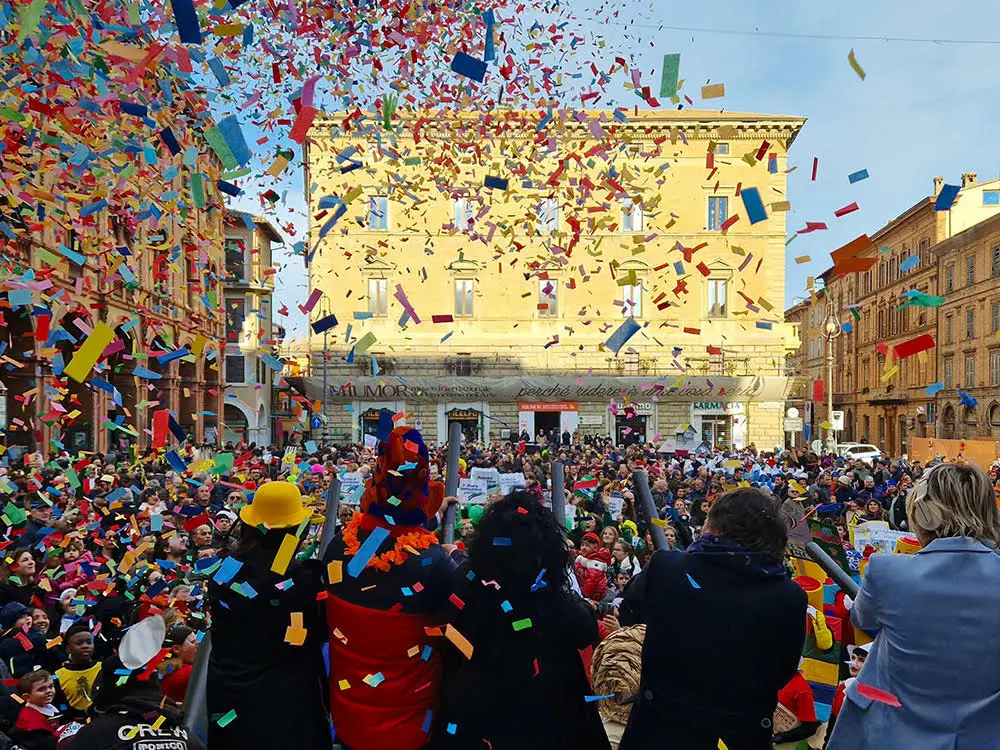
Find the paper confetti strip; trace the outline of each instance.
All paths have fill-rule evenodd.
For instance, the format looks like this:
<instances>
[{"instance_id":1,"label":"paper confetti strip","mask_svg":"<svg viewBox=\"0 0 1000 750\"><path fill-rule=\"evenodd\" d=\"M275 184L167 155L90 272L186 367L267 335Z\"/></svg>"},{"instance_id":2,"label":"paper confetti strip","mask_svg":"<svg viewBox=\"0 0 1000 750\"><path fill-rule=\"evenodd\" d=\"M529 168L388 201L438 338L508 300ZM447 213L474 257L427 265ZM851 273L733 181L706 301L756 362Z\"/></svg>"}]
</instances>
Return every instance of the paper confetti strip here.
<instances>
[{"instance_id":1,"label":"paper confetti strip","mask_svg":"<svg viewBox=\"0 0 1000 750\"><path fill-rule=\"evenodd\" d=\"M276 554L272 562L271 571L280 575L284 575L298 545L299 539L295 535L286 533Z\"/></svg>"},{"instance_id":2,"label":"paper confetti strip","mask_svg":"<svg viewBox=\"0 0 1000 750\"><path fill-rule=\"evenodd\" d=\"M617 354L619 351L632 336L640 330L640 327L633 317L628 317L619 327L605 343L605 347Z\"/></svg>"},{"instance_id":3,"label":"paper confetti strip","mask_svg":"<svg viewBox=\"0 0 1000 750\"><path fill-rule=\"evenodd\" d=\"M864 684L856 680L856 688L859 695L884 704L894 707L902 707L899 699L894 695L886 691Z\"/></svg>"},{"instance_id":4,"label":"paper confetti strip","mask_svg":"<svg viewBox=\"0 0 1000 750\"><path fill-rule=\"evenodd\" d=\"M377 552L383 541L390 536L390 531L386 528L379 526L374 529L368 536L358 550L348 563L347 568L348 575L353 578L357 578Z\"/></svg>"},{"instance_id":5,"label":"paper confetti strip","mask_svg":"<svg viewBox=\"0 0 1000 750\"><path fill-rule=\"evenodd\" d=\"M680 54L668 54L664 55L661 73L661 82L659 94L661 99L669 99L677 95L679 72Z\"/></svg>"},{"instance_id":6,"label":"paper confetti strip","mask_svg":"<svg viewBox=\"0 0 1000 750\"><path fill-rule=\"evenodd\" d=\"M848 57L849 64L862 81L866 79L866 73L857 60L854 50L851 48Z\"/></svg>"},{"instance_id":7,"label":"paper confetti strip","mask_svg":"<svg viewBox=\"0 0 1000 750\"><path fill-rule=\"evenodd\" d=\"M115 333L108 325L101 321L96 325L82 345L75 353L71 361L64 369L63 373L77 382L83 383L104 351L115 338Z\"/></svg>"},{"instance_id":8,"label":"paper confetti strip","mask_svg":"<svg viewBox=\"0 0 1000 750\"><path fill-rule=\"evenodd\" d=\"M450 623L445 626L444 636L468 659L471 659L474 651L473 645L455 628Z\"/></svg>"}]
</instances>

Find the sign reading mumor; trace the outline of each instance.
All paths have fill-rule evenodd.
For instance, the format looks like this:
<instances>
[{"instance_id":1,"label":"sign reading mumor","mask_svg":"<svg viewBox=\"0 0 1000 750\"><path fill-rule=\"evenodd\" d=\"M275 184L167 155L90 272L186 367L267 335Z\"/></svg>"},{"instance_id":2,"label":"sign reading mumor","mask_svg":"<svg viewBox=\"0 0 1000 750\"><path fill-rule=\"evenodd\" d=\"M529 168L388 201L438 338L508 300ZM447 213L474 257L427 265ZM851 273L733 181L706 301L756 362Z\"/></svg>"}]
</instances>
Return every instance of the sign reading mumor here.
<instances>
[{"instance_id":1,"label":"sign reading mumor","mask_svg":"<svg viewBox=\"0 0 1000 750\"><path fill-rule=\"evenodd\" d=\"M329 384L331 399L340 400L430 402L527 401L605 401L627 397L633 401L649 400L703 402L783 401L787 394L790 379L779 376L738 377L728 376L665 378L616 377L521 376L497 378L451 377L361 377L345 380L338 378ZM322 378L311 377L305 380L308 398L322 398Z\"/></svg>"}]
</instances>

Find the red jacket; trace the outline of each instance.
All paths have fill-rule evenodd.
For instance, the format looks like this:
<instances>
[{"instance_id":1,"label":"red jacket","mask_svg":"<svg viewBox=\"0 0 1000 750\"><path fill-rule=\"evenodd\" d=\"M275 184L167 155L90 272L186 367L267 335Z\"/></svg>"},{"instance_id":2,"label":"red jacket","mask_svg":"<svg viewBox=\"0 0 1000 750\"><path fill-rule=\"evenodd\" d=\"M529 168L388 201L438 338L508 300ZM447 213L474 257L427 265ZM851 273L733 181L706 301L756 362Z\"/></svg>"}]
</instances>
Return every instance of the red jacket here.
<instances>
[{"instance_id":1,"label":"red jacket","mask_svg":"<svg viewBox=\"0 0 1000 750\"><path fill-rule=\"evenodd\" d=\"M336 734L353 750L415 750L429 742L431 722L427 717L436 707L442 671L438 648L424 649L433 642L424 629L438 624L428 617L373 609L352 604L332 595L327 598L327 620L344 638L330 637L330 689L331 713Z\"/></svg>"},{"instance_id":2,"label":"red jacket","mask_svg":"<svg viewBox=\"0 0 1000 750\"><path fill-rule=\"evenodd\" d=\"M47 717L29 704L24 704L18 715L15 726L19 729L25 732L43 731L56 736L58 725L56 719Z\"/></svg>"},{"instance_id":3,"label":"red jacket","mask_svg":"<svg viewBox=\"0 0 1000 750\"><path fill-rule=\"evenodd\" d=\"M601 548L586 557L578 555L576 559L574 569L583 597L598 602L602 600L605 595L607 587L607 569L611 562L611 554L607 549Z\"/></svg>"}]
</instances>

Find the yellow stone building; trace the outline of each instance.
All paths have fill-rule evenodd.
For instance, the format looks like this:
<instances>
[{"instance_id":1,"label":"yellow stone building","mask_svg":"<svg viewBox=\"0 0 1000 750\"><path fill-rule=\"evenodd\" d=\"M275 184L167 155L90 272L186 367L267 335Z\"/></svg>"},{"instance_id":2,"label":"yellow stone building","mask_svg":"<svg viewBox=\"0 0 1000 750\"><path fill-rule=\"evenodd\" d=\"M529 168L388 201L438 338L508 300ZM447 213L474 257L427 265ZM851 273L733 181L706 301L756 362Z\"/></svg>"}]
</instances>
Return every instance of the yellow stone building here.
<instances>
[{"instance_id":1,"label":"yellow stone building","mask_svg":"<svg viewBox=\"0 0 1000 750\"><path fill-rule=\"evenodd\" d=\"M448 421L461 420L467 438L486 441L550 431L610 435L623 442L641 440L689 449L705 443L770 448L781 444L786 355L799 346L795 327L784 322L787 153L805 118L701 111L629 112L618 110L570 115L497 111L487 119L407 115L387 129L380 118L334 118L314 124L306 143L307 186L311 214L308 258L310 286L325 296L312 310L313 321L335 315L339 325L313 336L309 398L321 399L326 369L328 436L342 440L375 432L379 409L410 413L430 441L444 440ZM639 329L616 351L607 343L622 326ZM763 217L747 214L756 199Z\"/></svg>"}]
</instances>

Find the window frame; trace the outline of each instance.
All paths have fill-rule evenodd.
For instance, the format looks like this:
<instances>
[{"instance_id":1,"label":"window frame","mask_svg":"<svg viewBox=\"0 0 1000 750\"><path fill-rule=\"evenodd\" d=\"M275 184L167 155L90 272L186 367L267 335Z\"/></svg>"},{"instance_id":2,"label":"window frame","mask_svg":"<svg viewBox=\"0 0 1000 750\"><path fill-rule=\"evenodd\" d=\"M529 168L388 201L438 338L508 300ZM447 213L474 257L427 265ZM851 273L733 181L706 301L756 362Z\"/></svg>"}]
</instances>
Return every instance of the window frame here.
<instances>
[{"instance_id":1,"label":"window frame","mask_svg":"<svg viewBox=\"0 0 1000 750\"><path fill-rule=\"evenodd\" d=\"M457 318L469 319L474 317L475 306L474 302L475 286L475 281L472 277L462 276L453 279L454 308L454 317ZM460 310L459 299L464 300ZM460 286L464 288L460 291Z\"/></svg>"},{"instance_id":2,"label":"window frame","mask_svg":"<svg viewBox=\"0 0 1000 750\"><path fill-rule=\"evenodd\" d=\"M223 375L227 385L245 385L249 382L245 379L247 374L246 357L243 353L228 353L224 354L223 369L224 367ZM238 360L242 362L243 376L242 380L236 380L230 379L229 372L230 360Z\"/></svg>"},{"instance_id":3,"label":"window frame","mask_svg":"<svg viewBox=\"0 0 1000 750\"><path fill-rule=\"evenodd\" d=\"M727 220L729 216L728 211L728 196L721 196L714 195L708 196L706 226L707 231L722 231L722 226ZM719 207L723 208L721 220L719 217Z\"/></svg>"},{"instance_id":4,"label":"window frame","mask_svg":"<svg viewBox=\"0 0 1000 750\"><path fill-rule=\"evenodd\" d=\"M368 279L368 290L369 312L373 318L384 318L388 316L388 279L381 276L370 276ZM379 295L379 286L384 287ZM375 294L373 297L373 285L374 284Z\"/></svg>"},{"instance_id":5,"label":"window frame","mask_svg":"<svg viewBox=\"0 0 1000 750\"><path fill-rule=\"evenodd\" d=\"M729 304L729 278L717 275L710 275L706 280L706 317L709 319L724 319L728 318ZM723 298L721 312L713 312L715 307L712 303L713 296L713 292L719 284L723 285ZM718 296L716 293L716 300Z\"/></svg>"},{"instance_id":6,"label":"window frame","mask_svg":"<svg viewBox=\"0 0 1000 750\"><path fill-rule=\"evenodd\" d=\"M990 382L992 387L1000 386L1000 349L994 349L989 351Z\"/></svg>"},{"instance_id":7,"label":"window frame","mask_svg":"<svg viewBox=\"0 0 1000 750\"><path fill-rule=\"evenodd\" d=\"M225 332L225 340L227 344L238 344L240 340L246 322L248 310L248 301L245 295L227 297L224 302L225 306L225 318L224 322ZM242 304L242 320L237 330L231 332L229 323L233 309L234 311L234 303L237 307Z\"/></svg>"},{"instance_id":8,"label":"window frame","mask_svg":"<svg viewBox=\"0 0 1000 750\"><path fill-rule=\"evenodd\" d=\"M638 277L636 285L628 284L622 285L623 317L642 318L643 312L643 279Z\"/></svg>"},{"instance_id":9,"label":"window frame","mask_svg":"<svg viewBox=\"0 0 1000 750\"><path fill-rule=\"evenodd\" d=\"M551 319L559 317L558 290L558 280L554 279L538 279L539 284L538 289L538 302L537 313L539 318ZM547 294L543 291L547 285L552 285L552 292ZM540 305L548 305L547 309L540 307Z\"/></svg>"},{"instance_id":10,"label":"window frame","mask_svg":"<svg viewBox=\"0 0 1000 750\"><path fill-rule=\"evenodd\" d=\"M558 199L551 197L543 198L539 206L539 217L538 232L545 234L551 234L559 231L560 213L560 208ZM624 213L623 215L623 228L624 226Z\"/></svg>"},{"instance_id":11,"label":"window frame","mask_svg":"<svg viewBox=\"0 0 1000 750\"><path fill-rule=\"evenodd\" d=\"M975 388L975 362L976 358L974 354L965 354L964 381L966 388Z\"/></svg>"},{"instance_id":12,"label":"window frame","mask_svg":"<svg viewBox=\"0 0 1000 750\"><path fill-rule=\"evenodd\" d=\"M625 198L622 202L622 229L623 233L631 233L633 234L645 232L645 214L641 202L637 202L630 198ZM636 227L636 218L638 215L638 227Z\"/></svg>"},{"instance_id":13,"label":"window frame","mask_svg":"<svg viewBox=\"0 0 1000 750\"><path fill-rule=\"evenodd\" d=\"M954 387L953 385L954 381L953 376L954 356L949 356L944 359L943 366L943 384L945 388L950 389Z\"/></svg>"},{"instance_id":14,"label":"window frame","mask_svg":"<svg viewBox=\"0 0 1000 750\"><path fill-rule=\"evenodd\" d=\"M388 195L377 194L369 196L368 203L368 231L389 231L389 215L390 209ZM379 211L379 204L385 207L380 216Z\"/></svg>"},{"instance_id":15,"label":"window frame","mask_svg":"<svg viewBox=\"0 0 1000 750\"><path fill-rule=\"evenodd\" d=\"M974 286L976 279L975 277L976 273L976 256L973 254L968 256L966 260L967 266L967 286Z\"/></svg>"},{"instance_id":16,"label":"window frame","mask_svg":"<svg viewBox=\"0 0 1000 750\"><path fill-rule=\"evenodd\" d=\"M966 338L970 340L975 338L975 306L966 309Z\"/></svg>"}]
</instances>

